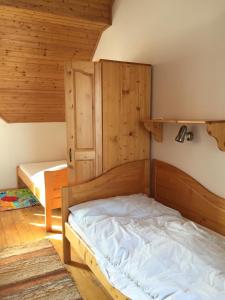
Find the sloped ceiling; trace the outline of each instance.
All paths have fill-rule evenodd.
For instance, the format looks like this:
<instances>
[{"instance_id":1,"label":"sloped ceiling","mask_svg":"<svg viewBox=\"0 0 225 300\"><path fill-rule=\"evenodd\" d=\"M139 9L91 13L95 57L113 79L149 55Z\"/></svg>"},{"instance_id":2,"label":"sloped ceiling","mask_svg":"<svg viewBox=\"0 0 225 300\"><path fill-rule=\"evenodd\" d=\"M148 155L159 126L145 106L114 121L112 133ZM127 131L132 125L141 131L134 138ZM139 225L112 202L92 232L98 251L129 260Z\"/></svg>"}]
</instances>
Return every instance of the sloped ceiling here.
<instances>
[{"instance_id":1,"label":"sloped ceiling","mask_svg":"<svg viewBox=\"0 0 225 300\"><path fill-rule=\"evenodd\" d=\"M0 0L0 115L6 122L44 122L65 121L64 108L64 62L72 59L91 60L102 32L111 24L111 12L113 0L56 0L52 1L44 0Z\"/></svg>"}]
</instances>

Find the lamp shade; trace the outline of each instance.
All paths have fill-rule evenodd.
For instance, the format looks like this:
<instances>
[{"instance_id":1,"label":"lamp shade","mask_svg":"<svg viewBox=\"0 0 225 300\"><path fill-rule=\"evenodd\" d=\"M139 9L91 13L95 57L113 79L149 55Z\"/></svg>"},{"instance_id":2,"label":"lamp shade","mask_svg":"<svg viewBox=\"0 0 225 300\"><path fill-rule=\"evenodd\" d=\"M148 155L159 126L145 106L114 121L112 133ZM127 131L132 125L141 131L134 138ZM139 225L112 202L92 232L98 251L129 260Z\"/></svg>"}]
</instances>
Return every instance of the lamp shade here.
<instances>
[{"instance_id":1,"label":"lamp shade","mask_svg":"<svg viewBox=\"0 0 225 300\"><path fill-rule=\"evenodd\" d=\"M175 141L180 142L178 143L182 143L186 140L185 139L187 132L187 126L183 125L180 129L177 136L176 135Z\"/></svg>"}]
</instances>

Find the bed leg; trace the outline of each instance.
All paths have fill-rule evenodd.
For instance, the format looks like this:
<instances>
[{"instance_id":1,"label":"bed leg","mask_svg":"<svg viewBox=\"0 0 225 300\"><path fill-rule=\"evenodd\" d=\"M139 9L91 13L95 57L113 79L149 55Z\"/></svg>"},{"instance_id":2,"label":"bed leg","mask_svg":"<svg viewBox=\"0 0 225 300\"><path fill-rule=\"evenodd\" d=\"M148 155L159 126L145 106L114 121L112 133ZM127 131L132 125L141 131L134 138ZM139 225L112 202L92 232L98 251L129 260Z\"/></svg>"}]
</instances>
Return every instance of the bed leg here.
<instances>
[{"instance_id":1,"label":"bed leg","mask_svg":"<svg viewBox=\"0 0 225 300\"><path fill-rule=\"evenodd\" d=\"M63 240L63 260L65 264L69 264L71 261L71 248L70 243L64 235Z\"/></svg>"},{"instance_id":2,"label":"bed leg","mask_svg":"<svg viewBox=\"0 0 225 300\"><path fill-rule=\"evenodd\" d=\"M68 187L64 187L66 188L62 188L62 224L63 242L63 260L65 264L67 264L71 263L71 248L69 240L66 237L66 222L68 221L69 211L69 201L71 194L70 196L70 191Z\"/></svg>"},{"instance_id":3,"label":"bed leg","mask_svg":"<svg viewBox=\"0 0 225 300\"><path fill-rule=\"evenodd\" d=\"M51 232L52 230L52 211L46 204L45 211L45 220L46 232Z\"/></svg>"},{"instance_id":4,"label":"bed leg","mask_svg":"<svg viewBox=\"0 0 225 300\"><path fill-rule=\"evenodd\" d=\"M19 189L26 188L27 188L27 187L20 177L19 178L18 172L18 168L17 170L17 186Z\"/></svg>"}]
</instances>

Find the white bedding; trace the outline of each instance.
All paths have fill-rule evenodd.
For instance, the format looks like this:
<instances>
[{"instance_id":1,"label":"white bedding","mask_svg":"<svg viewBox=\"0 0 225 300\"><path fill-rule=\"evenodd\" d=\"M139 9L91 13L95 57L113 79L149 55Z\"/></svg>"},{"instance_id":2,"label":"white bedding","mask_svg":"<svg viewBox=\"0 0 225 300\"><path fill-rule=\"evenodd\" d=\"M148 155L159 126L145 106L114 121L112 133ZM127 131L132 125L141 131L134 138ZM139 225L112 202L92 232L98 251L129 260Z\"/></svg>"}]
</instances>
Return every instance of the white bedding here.
<instances>
[{"instance_id":1,"label":"white bedding","mask_svg":"<svg viewBox=\"0 0 225 300\"><path fill-rule=\"evenodd\" d=\"M19 166L22 171L27 175L34 185L35 187L39 189L40 193L40 195L39 200L42 205L45 206L45 187L44 172L47 171L54 171L63 169L67 167L67 162L64 160L60 161L43 162L27 164L22 164Z\"/></svg>"},{"instance_id":2,"label":"white bedding","mask_svg":"<svg viewBox=\"0 0 225 300\"><path fill-rule=\"evenodd\" d=\"M102 271L106 276L111 284L131 299L136 300L154 299L161 300L225 300L225 240L222 236L202 228L194 223L183 218L178 212L160 204L144 195L133 195L124 197L118 197L105 200L97 200L74 206L70 208L69 222L73 228L86 242L94 252L98 263Z\"/></svg>"}]
</instances>

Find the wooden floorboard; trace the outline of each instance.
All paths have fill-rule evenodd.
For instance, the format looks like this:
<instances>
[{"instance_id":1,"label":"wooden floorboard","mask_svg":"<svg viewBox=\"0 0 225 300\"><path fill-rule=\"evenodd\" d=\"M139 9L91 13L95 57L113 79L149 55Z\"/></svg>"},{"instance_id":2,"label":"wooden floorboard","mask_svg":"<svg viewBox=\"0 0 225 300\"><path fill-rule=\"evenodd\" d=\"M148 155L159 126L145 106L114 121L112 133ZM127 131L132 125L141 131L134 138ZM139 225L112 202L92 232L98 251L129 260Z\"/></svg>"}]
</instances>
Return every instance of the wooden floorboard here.
<instances>
[{"instance_id":1,"label":"wooden floorboard","mask_svg":"<svg viewBox=\"0 0 225 300\"><path fill-rule=\"evenodd\" d=\"M45 232L44 223L44 209L40 206L36 206L30 208L14 210L5 212L0 212L0 249L33 241L48 237L52 242L60 257L62 257L62 237L61 233L54 233L50 234ZM84 300L110 300L112 299L90 271L85 270L72 266L65 265L77 283L78 288ZM53 214L53 229L57 230L61 230L61 221L60 210L55 210ZM77 261L80 262L80 261L75 252L72 252L72 258Z\"/></svg>"}]
</instances>

